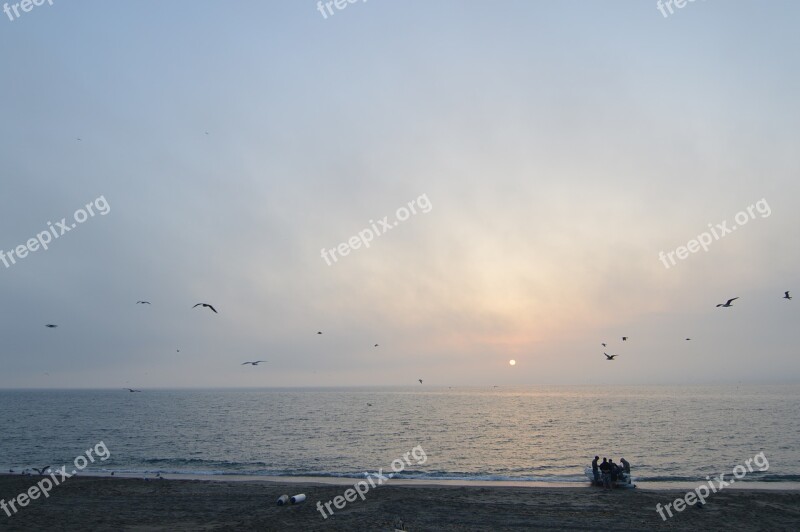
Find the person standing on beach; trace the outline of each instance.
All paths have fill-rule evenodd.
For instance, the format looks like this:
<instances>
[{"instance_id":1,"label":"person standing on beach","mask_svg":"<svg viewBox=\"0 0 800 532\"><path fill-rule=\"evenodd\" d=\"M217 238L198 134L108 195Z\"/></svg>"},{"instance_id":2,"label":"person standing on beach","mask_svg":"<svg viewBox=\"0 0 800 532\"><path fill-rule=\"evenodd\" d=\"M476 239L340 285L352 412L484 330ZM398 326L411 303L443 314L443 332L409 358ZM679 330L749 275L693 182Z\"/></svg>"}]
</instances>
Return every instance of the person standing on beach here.
<instances>
[{"instance_id":1,"label":"person standing on beach","mask_svg":"<svg viewBox=\"0 0 800 532\"><path fill-rule=\"evenodd\" d=\"M630 464L624 458L620 458L620 462L622 465L624 472L629 475L630 473Z\"/></svg>"},{"instance_id":2,"label":"person standing on beach","mask_svg":"<svg viewBox=\"0 0 800 532\"><path fill-rule=\"evenodd\" d=\"M602 475L602 480L604 488L611 488L610 473L610 465L605 456L602 462L599 467Z\"/></svg>"},{"instance_id":3,"label":"person standing on beach","mask_svg":"<svg viewBox=\"0 0 800 532\"><path fill-rule=\"evenodd\" d=\"M598 483L600 480L600 476L599 472L598 465L599 456L595 456L593 461L592 462L592 469L595 483Z\"/></svg>"},{"instance_id":4,"label":"person standing on beach","mask_svg":"<svg viewBox=\"0 0 800 532\"><path fill-rule=\"evenodd\" d=\"M609 460L609 467L610 479L612 483L617 481L618 477L618 473L620 469L618 465L613 463L613 459Z\"/></svg>"}]
</instances>

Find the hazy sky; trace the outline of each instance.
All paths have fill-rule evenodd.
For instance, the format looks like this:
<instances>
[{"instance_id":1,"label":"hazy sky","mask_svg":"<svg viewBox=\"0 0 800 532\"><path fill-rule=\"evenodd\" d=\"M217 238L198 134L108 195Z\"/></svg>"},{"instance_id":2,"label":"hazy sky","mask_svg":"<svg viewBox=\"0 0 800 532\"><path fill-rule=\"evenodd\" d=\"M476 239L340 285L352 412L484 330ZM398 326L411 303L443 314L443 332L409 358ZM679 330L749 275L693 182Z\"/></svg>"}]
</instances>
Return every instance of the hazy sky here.
<instances>
[{"instance_id":1,"label":"hazy sky","mask_svg":"<svg viewBox=\"0 0 800 532\"><path fill-rule=\"evenodd\" d=\"M358 1L323 16L314 0L215 2L198 0L103 2L53 0L17 16L0 13L0 71L2 75L0 247L6 254L60 222L99 197L94 216L7 267L0 261L0 387L120 387L386 385L480 385L800 381L800 253L798 249L800 42L798 2L695 1L664 18L654 1ZM320 255L386 218L392 229L330 264ZM741 226L681 260L674 251L722 222ZM398 209L418 200L416 213L394 226ZM601 342L620 358L606 363ZM191 306L211 302L220 314ZM738 295L732 309L714 306ZM259 358L269 361L256 367L239 365ZM796 300L782 300L784 290L795 290Z\"/></svg>"}]
</instances>

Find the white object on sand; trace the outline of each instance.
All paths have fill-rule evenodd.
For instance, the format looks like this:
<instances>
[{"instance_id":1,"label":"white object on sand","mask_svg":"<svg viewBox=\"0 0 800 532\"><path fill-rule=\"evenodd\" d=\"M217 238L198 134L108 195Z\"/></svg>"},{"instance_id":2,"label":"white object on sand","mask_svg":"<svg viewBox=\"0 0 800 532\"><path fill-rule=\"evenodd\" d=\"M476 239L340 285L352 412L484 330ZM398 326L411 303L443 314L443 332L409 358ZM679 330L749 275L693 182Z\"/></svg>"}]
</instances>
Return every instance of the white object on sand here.
<instances>
[{"instance_id":1,"label":"white object on sand","mask_svg":"<svg viewBox=\"0 0 800 532\"><path fill-rule=\"evenodd\" d=\"M288 495L285 494L280 496L277 500L277 505L280 506L287 504L289 499Z\"/></svg>"},{"instance_id":2,"label":"white object on sand","mask_svg":"<svg viewBox=\"0 0 800 532\"><path fill-rule=\"evenodd\" d=\"M299 495L291 496L290 500L292 504L297 504L305 501L307 495L303 494L297 494Z\"/></svg>"}]
</instances>

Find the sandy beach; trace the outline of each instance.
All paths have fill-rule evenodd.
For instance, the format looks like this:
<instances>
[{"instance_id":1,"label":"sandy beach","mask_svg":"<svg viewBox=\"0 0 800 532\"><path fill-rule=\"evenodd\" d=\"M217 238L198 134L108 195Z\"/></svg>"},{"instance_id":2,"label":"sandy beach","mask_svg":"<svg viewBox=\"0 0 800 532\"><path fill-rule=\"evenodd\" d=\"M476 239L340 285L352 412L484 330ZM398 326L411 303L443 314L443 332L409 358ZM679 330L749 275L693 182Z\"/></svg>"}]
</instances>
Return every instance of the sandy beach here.
<instances>
[{"instance_id":1,"label":"sandy beach","mask_svg":"<svg viewBox=\"0 0 800 532\"><path fill-rule=\"evenodd\" d=\"M52 489L49 499L35 499L10 517L0 511L0 530L40 530L45 528L71 530L358 530L391 531L401 527L408 531L443 530L649 530L653 529L684 530L716 529L739 530L797 530L800 526L800 491L786 491L737 489L724 490L712 496L703 509L688 508L664 522L655 510L656 503L667 504L686 493L681 490L624 490L607 491L585 487L572 488L384 485L370 490L362 501L359 497L325 519L317 509L317 501L324 503L344 494L347 485L286 482L245 482L190 480L152 480L88 477L76 477ZM0 475L0 498L7 501L27 490L43 477ZM301 504L278 507L274 501L283 494L306 493L307 501Z\"/></svg>"}]
</instances>

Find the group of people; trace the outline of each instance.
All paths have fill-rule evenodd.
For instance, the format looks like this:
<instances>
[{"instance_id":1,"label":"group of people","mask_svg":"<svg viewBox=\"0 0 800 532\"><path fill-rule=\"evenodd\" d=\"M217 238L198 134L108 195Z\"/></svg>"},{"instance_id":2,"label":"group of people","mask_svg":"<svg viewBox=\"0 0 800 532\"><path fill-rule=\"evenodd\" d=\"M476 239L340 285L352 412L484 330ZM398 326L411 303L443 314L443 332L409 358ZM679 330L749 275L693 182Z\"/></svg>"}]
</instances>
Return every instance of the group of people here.
<instances>
[{"instance_id":1,"label":"group of people","mask_svg":"<svg viewBox=\"0 0 800 532\"><path fill-rule=\"evenodd\" d=\"M630 464L623 458L620 459L620 465L616 464L611 460L604 457L598 466L599 456L596 456L592 462L592 467L595 483L599 484L602 483L603 487L608 489L612 488L612 483L618 481L626 481L630 474Z\"/></svg>"}]
</instances>

